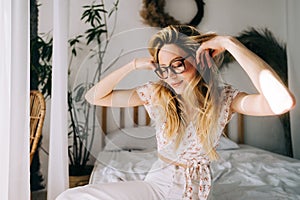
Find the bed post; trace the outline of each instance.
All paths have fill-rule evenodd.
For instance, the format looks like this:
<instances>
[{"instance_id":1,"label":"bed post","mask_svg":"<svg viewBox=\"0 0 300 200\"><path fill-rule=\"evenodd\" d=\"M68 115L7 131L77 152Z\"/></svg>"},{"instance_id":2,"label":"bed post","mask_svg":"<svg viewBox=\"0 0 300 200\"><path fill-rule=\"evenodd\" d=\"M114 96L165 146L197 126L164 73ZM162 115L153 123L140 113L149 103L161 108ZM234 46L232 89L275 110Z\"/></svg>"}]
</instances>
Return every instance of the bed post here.
<instances>
[{"instance_id":1,"label":"bed post","mask_svg":"<svg viewBox=\"0 0 300 200\"><path fill-rule=\"evenodd\" d=\"M122 107L120 109L120 128L124 128L125 126L125 109L126 108Z\"/></svg>"},{"instance_id":2,"label":"bed post","mask_svg":"<svg viewBox=\"0 0 300 200\"><path fill-rule=\"evenodd\" d=\"M139 106L135 106L133 109L133 115L134 127L138 126L139 124L140 126L139 119L139 111L140 113L139 108ZM150 125L150 123L151 121L149 116L146 110L145 111L145 124L146 126Z\"/></svg>"},{"instance_id":3,"label":"bed post","mask_svg":"<svg viewBox=\"0 0 300 200\"><path fill-rule=\"evenodd\" d=\"M136 105L133 109L133 117L134 127L138 126L139 122L138 111L139 113L138 108Z\"/></svg>"},{"instance_id":4,"label":"bed post","mask_svg":"<svg viewBox=\"0 0 300 200\"><path fill-rule=\"evenodd\" d=\"M151 120L149 114L146 112L148 111L145 112L146 118L146 124L147 126L150 125Z\"/></svg>"},{"instance_id":5,"label":"bed post","mask_svg":"<svg viewBox=\"0 0 300 200\"><path fill-rule=\"evenodd\" d=\"M102 107L102 115L101 118L102 116L101 122L102 120L101 126L103 133L106 134L107 132L107 107Z\"/></svg>"},{"instance_id":6,"label":"bed post","mask_svg":"<svg viewBox=\"0 0 300 200\"><path fill-rule=\"evenodd\" d=\"M238 125L238 143L243 144L244 144L244 118L243 114L238 114L238 116L236 117L238 117L237 121Z\"/></svg>"}]
</instances>

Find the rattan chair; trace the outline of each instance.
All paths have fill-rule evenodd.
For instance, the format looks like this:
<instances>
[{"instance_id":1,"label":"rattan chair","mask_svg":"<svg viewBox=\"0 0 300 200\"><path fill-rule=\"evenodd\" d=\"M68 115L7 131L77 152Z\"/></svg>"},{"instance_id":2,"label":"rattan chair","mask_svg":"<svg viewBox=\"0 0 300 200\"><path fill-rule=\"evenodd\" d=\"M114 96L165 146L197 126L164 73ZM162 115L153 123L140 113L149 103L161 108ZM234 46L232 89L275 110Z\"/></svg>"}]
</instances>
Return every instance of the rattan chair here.
<instances>
[{"instance_id":1,"label":"rattan chair","mask_svg":"<svg viewBox=\"0 0 300 200\"><path fill-rule=\"evenodd\" d=\"M35 153L38 147L38 144L42 134L42 129L44 121L46 110L45 99L42 93L36 90L32 90L31 92L30 90L30 165L32 162L32 160Z\"/></svg>"}]
</instances>

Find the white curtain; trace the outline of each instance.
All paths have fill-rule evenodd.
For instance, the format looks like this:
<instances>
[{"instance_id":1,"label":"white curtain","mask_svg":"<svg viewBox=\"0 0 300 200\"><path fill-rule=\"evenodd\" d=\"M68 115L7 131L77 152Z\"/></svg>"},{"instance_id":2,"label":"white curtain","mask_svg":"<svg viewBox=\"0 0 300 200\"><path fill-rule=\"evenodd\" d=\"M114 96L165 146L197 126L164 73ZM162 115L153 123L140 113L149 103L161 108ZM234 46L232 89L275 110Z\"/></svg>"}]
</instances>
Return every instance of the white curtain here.
<instances>
[{"instance_id":1,"label":"white curtain","mask_svg":"<svg viewBox=\"0 0 300 200\"><path fill-rule=\"evenodd\" d=\"M67 123L67 97L68 65L68 34L69 4L69 0L53 0L53 49L52 72L52 85L51 108L50 127L49 150L48 179L47 200L53 200L63 191L68 188L68 157L67 150L68 146L67 139L67 134L68 130Z\"/></svg>"},{"instance_id":2,"label":"white curtain","mask_svg":"<svg viewBox=\"0 0 300 200\"><path fill-rule=\"evenodd\" d=\"M300 44L299 40L300 32L300 22L299 24L300 14L299 12L300 8L300 0L286 0L287 6L286 15L287 13L287 41L288 63L288 67L289 85L291 89L294 93L296 98L297 104L293 111L291 111L291 128L293 147L294 158L300 159L300 133L299 135L300 125L299 121L300 117L300 87L299 89L300 83L300 59L299 55L300 51Z\"/></svg>"},{"instance_id":3,"label":"white curtain","mask_svg":"<svg viewBox=\"0 0 300 200\"><path fill-rule=\"evenodd\" d=\"M6 1L2 0L0 3L0 24L1 28L0 35L0 91L1 95L0 102L0 117L1 131L0 150L1 154L0 177L0 199L16 199L21 200L30 198L29 173L29 36L29 22L28 18L29 4L29 0L16 0Z\"/></svg>"}]
</instances>

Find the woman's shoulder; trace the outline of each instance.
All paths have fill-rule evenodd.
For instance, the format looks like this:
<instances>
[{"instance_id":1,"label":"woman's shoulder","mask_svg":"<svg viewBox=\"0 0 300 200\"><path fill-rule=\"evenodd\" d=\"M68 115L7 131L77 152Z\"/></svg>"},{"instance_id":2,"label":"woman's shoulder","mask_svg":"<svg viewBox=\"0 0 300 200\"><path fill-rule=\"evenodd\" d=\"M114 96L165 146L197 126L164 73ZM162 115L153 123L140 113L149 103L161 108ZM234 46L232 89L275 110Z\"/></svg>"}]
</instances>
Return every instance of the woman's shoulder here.
<instances>
[{"instance_id":1,"label":"woman's shoulder","mask_svg":"<svg viewBox=\"0 0 300 200\"><path fill-rule=\"evenodd\" d=\"M144 84L137 87L137 90L142 90L149 89L153 88L156 83L157 82L151 81L149 81Z\"/></svg>"},{"instance_id":2,"label":"woman's shoulder","mask_svg":"<svg viewBox=\"0 0 300 200\"><path fill-rule=\"evenodd\" d=\"M153 102L153 98L155 94L155 88L158 83L150 81L136 88L137 93L142 101L144 102L144 105L149 115L152 120L156 121L158 120L159 112L156 106L154 106Z\"/></svg>"},{"instance_id":3,"label":"woman's shoulder","mask_svg":"<svg viewBox=\"0 0 300 200\"><path fill-rule=\"evenodd\" d=\"M233 86L229 84L225 84L220 88L222 92L222 93L224 96L225 97L232 97L236 95L239 91L238 89Z\"/></svg>"},{"instance_id":4,"label":"woman's shoulder","mask_svg":"<svg viewBox=\"0 0 300 200\"><path fill-rule=\"evenodd\" d=\"M230 106L233 100L240 91L236 88L233 86L229 84L225 84L219 89L221 89L222 103L224 105L228 107L229 106Z\"/></svg>"},{"instance_id":5,"label":"woman's shoulder","mask_svg":"<svg viewBox=\"0 0 300 200\"><path fill-rule=\"evenodd\" d=\"M148 102L150 101L152 96L154 92L155 86L158 83L151 81L150 81L146 82L146 83L142 85L137 87L136 90L140 98L144 101Z\"/></svg>"}]
</instances>

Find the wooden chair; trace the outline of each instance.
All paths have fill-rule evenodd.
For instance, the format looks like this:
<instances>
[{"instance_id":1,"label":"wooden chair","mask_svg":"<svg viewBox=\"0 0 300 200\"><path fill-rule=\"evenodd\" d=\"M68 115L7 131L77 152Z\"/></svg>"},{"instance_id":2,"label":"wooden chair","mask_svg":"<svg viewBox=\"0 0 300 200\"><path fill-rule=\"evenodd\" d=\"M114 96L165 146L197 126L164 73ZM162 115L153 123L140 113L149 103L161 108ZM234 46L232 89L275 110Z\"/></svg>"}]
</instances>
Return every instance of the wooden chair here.
<instances>
[{"instance_id":1,"label":"wooden chair","mask_svg":"<svg viewBox=\"0 0 300 200\"><path fill-rule=\"evenodd\" d=\"M40 138L42 134L42 129L44 121L46 110L45 99L42 93L36 90L32 90L31 92L30 90L30 165L32 162L32 160L35 153L37 149Z\"/></svg>"}]
</instances>

